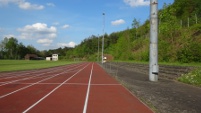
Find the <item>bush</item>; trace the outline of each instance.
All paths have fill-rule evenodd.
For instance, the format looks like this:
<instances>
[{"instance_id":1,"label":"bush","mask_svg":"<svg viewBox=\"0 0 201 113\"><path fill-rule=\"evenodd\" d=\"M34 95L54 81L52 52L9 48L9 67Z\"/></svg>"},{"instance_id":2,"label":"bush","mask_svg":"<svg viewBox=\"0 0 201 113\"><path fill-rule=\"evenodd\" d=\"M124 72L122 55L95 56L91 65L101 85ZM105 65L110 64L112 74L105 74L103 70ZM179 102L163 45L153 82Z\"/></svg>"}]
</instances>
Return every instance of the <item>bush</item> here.
<instances>
[{"instance_id":1,"label":"bush","mask_svg":"<svg viewBox=\"0 0 201 113\"><path fill-rule=\"evenodd\" d=\"M177 54L178 58L178 62L179 61L183 63L196 62L201 62L201 44L198 42L193 42L191 43L190 43L185 46L182 46L184 47L180 49L180 52L179 50Z\"/></svg>"}]
</instances>

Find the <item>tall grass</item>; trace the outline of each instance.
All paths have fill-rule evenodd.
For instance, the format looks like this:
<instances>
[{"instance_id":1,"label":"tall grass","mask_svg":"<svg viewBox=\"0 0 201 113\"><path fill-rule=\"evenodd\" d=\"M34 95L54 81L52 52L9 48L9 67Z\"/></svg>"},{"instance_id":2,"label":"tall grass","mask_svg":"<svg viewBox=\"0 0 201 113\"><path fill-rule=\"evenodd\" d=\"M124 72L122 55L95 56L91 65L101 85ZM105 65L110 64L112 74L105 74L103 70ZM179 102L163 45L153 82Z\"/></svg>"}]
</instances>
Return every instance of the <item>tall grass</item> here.
<instances>
[{"instance_id":1,"label":"tall grass","mask_svg":"<svg viewBox=\"0 0 201 113\"><path fill-rule=\"evenodd\" d=\"M36 60L0 60L0 72L9 71L27 70L36 69L46 68L51 67L63 65L74 63L76 62L64 61L52 61L38 60L40 61Z\"/></svg>"}]
</instances>

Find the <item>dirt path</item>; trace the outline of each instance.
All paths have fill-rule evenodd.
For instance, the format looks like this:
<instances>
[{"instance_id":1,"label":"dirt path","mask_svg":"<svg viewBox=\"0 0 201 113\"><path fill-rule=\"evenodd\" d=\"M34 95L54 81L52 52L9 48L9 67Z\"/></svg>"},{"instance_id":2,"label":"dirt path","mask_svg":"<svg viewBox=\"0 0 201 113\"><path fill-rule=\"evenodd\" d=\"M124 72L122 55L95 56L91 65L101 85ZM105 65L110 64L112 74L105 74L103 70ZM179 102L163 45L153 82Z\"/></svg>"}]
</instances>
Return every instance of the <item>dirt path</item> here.
<instances>
[{"instance_id":1,"label":"dirt path","mask_svg":"<svg viewBox=\"0 0 201 113\"><path fill-rule=\"evenodd\" d=\"M148 75L143 74L135 72L134 71L125 69L124 67L118 68L118 72L116 71L118 67L113 67L108 68L106 68L113 72L111 72L114 77L123 84L132 92L136 95L143 101L149 105L155 112L160 113L201 113L201 106L200 108L201 102L201 88L196 87L188 85L175 81L162 78L161 79L160 77L158 82L150 82L148 79Z\"/></svg>"}]
</instances>

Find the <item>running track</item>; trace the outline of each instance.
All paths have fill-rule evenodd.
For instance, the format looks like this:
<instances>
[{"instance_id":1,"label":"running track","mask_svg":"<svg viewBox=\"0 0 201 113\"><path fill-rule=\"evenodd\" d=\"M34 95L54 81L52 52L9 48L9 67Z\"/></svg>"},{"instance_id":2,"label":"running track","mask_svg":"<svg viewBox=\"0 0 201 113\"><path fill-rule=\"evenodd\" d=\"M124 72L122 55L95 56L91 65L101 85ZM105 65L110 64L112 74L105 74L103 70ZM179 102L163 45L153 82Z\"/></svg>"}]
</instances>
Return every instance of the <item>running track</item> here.
<instances>
[{"instance_id":1,"label":"running track","mask_svg":"<svg viewBox=\"0 0 201 113\"><path fill-rule=\"evenodd\" d=\"M4 73L0 73L0 113L24 113L28 112L33 113L153 113L153 111L151 110L127 90L113 78L106 73L98 64L94 63L81 63L79 64L74 64L46 69L27 71L10 72Z\"/></svg>"}]
</instances>

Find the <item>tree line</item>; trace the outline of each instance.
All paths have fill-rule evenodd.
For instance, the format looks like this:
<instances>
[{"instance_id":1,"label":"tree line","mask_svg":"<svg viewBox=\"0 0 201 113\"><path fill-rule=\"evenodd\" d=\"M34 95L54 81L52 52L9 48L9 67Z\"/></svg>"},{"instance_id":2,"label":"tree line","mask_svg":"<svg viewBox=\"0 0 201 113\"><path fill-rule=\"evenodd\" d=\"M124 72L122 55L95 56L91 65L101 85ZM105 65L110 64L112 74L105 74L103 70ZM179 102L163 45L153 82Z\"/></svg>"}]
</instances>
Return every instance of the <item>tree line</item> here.
<instances>
[{"instance_id":1,"label":"tree line","mask_svg":"<svg viewBox=\"0 0 201 113\"><path fill-rule=\"evenodd\" d=\"M3 39L0 44L0 59L20 59L24 58L24 56L28 53L37 53L40 51L37 51L34 47L30 45L26 47L26 46L23 45L23 43L19 43L17 39L13 37L9 38L8 39L7 37Z\"/></svg>"},{"instance_id":2,"label":"tree line","mask_svg":"<svg viewBox=\"0 0 201 113\"><path fill-rule=\"evenodd\" d=\"M16 38L12 37L9 38L5 37L0 43L0 59L24 59L25 55L28 54L35 54L40 57L44 57L44 58L48 56L50 56L55 53L59 54L61 57L66 55L66 51L70 50L71 49L73 48L67 47L49 50L40 51L35 48L35 47L31 45L25 46L22 42L18 42L18 40Z\"/></svg>"}]
</instances>

